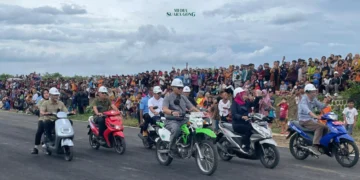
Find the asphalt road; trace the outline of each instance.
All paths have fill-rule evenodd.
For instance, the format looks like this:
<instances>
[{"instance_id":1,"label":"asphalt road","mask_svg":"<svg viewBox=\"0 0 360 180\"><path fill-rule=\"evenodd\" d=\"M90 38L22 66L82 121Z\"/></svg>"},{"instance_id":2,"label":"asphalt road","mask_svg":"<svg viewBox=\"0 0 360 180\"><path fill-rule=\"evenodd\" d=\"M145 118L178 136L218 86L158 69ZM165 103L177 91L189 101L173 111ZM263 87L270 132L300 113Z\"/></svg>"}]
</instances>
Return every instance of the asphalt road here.
<instances>
[{"instance_id":1,"label":"asphalt road","mask_svg":"<svg viewBox=\"0 0 360 180\"><path fill-rule=\"evenodd\" d=\"M322 180L336 180L340 179L353 180L360 180L360 166L358 165L350 169L341 167L334 158L330 158L326 156L321 156L320 159L310 158L303 161L295 160L286 148L280 148L281 159L277 168L272 170L264 168L260 162L235 158L229 162L224 162L220 160L217 171L210 177L201 175L198 170L194 159L180 160L175 159L171 165L167 167L161 165L157 162L154 150L145 149L137 135L139 129L129 128L125 128L125 133L127 145L127 149L124 155L117 155L113 149L104 149L94 150L89 146L87 132L87 122L74 122L75 134L74 160L70 162L65 161L62 156L48 156L41 152L37 155L31 155L30 151L33 147L35 133L37 126L37 121L36 117L22 114L18 114L6 112L0 112L0 180L36 180L40 179L45 180L49 179L54 180L76 179L77 180L109 180L128 179L135 180L139 179L143 180L154 179L160 180L193 179L205 179L209 180L214 179L228 180L233 179L256 180L278 180L282 179L287 180Z\"/></svg>"}]
</instances>

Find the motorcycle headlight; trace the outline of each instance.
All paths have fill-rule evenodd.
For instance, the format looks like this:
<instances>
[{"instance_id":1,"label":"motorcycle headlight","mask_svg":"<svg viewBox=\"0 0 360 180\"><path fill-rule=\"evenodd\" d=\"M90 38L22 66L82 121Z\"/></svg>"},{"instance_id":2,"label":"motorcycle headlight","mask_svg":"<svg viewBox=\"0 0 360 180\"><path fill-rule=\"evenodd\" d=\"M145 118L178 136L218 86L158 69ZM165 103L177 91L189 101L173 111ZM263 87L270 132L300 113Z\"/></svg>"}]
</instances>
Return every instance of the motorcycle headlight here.
<instances>
[{"instance_id":1,"label":"motorcycle headlight","mask_svg":"<svg viewBox=\"0 0 360 180\"><path fill-rule=\"evenodd\" d=\"M71 129L69 128L61 128L61 133L66 134L71 133Z\"/></svg>"}]
</instances>

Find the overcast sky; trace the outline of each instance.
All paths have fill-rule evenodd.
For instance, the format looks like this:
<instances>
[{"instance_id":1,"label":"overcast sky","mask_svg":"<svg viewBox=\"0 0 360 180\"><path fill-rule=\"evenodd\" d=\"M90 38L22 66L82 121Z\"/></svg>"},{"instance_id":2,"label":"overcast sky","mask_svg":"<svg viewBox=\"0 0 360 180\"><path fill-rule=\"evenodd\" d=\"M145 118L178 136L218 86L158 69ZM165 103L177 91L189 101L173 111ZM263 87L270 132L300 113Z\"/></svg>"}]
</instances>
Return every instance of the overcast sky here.
<instances>
[{"instance_id":1,"label":"overcast sky","mask_svg":"<svg viewBox=\"0 0 360 180\"><path fill-rule=\"evenodd\" d=\"M360 29L359 16L360 0L344 0L340 1L328 0L178 0L104 0L100 1L90 0L63 1L55 0L0 0L0 73L20 74L34 71L42 73L47 72L59 72L66 75L117 74L133 74L153 69L169 70L172 66L184 68L187 61L191 67L214 67L227 66L231 64L246 64L253 62L257 64L281 59L285 55L287 60L303 58L327 56L331 53L345 55L350 52L355 53L359 52L360 39L358 33ZM195 16L167 16L168 12L173 13L176 8L185 9L189 12L195 12Z\"/></svg>"}]
</instances>

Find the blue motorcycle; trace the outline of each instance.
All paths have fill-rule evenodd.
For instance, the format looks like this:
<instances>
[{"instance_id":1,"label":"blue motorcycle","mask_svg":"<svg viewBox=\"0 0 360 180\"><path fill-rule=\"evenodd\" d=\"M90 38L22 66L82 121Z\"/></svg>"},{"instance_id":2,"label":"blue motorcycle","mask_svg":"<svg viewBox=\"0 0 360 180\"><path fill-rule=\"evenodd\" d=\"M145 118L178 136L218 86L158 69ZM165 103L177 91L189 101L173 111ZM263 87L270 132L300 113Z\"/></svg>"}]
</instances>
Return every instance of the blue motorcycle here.
<instances>
[{"instance_id":1,"label":"blue motorcycle","mask_svg":"<svg viewBox=\"0 0 360 180\"><path fill-rule=\"evenodd\" d=\"M326 120L326 124L328 128L328 132L324 134L320 141L320 146L319 150L321 154L325 154L331 157L335 156L336 159L339 164L344 167L353 167L358 162L359 156L359 150L353 138L349 135L344 127L342 122L338 121L338 117L335 113L332 112L322 115L322 120ZM288 123L289 129L288 127L289 134L286 139L290 139L289 148L291 153L296 159L300 160L304 160L310 155L311 155L317 158L319 157L310 151L308 147L312 145L314 135L314 131L312 131L301 126L298 121L289 121Z\"/></svg>"}]
</instances>

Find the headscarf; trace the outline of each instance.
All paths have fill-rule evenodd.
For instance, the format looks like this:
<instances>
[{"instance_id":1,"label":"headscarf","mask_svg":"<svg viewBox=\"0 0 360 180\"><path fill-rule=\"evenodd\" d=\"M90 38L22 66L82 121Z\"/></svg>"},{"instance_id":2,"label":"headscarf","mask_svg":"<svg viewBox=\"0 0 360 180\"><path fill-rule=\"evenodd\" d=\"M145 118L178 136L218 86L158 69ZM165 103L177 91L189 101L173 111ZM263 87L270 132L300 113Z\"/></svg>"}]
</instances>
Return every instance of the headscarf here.
<instances>
[{"instance_id":1,"label":"headscarf","mask_svg":"<svg viewBox=\"0 0 360 180\"><path fill-rule=\"evenodd\" d=\"M244 105L245 103L245 102L242 98L242 96L247 92L245 91L238 93L234 99L235 102L240 105Z\"/></svg>"}]
</instances>

